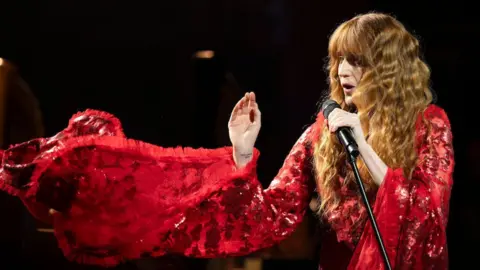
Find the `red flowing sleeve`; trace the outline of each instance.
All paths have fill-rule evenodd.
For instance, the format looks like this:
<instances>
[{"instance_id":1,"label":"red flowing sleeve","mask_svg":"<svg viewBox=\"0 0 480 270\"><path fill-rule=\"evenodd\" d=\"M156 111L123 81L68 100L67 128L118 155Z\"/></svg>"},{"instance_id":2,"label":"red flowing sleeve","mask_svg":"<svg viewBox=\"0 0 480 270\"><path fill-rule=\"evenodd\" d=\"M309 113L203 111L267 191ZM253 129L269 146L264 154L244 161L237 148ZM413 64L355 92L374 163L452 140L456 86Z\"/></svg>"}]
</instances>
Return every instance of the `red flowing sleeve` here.
<instances>
[{"instance_id":1,"label":"red flowing sleeve","mask_svg":"<svg viewBox=\"0 0 480 270\"><path fill-rule=\"evenodd\" d=\"M161 256L167 253L174 253L197 257L212 257L244 255L275 244L289 236L301 221L313 188L310 184L310 139L311 127L307 129L291 150L283 166L269 187L264 191L256 175L256 163L260 151L255 150L253 160L244 168L236 169L230 147L215 149L165 148L126 138L117 119L106 113L89 110L74 116L66 129L50 139L40 139L15 146L5 151L0 176L0 188L21 198L34 216L52 222L59 246L68 259L82 263L112 266L126 260L139 258L143 256ZM47 214L50 207L58 211L52 215Z\"/></svg>"},{"instance_id":2,"label":"red flowing sleeve","mask_svg":"<svg viewBox=\"0 0 480 270\"><path fill-rule=\"evenodd\" d=\"M419 141L418 164L410 180L405 178L401 169L393 169L389 168L384 180L379 188L373 210L393 269L448 269L448 257L446 231L449 209L449 201L453 182L454 156L450 123L446 113L438 106L430 105L423 115L429 123L428 128L419 121L417 125L417 141ZM383 260L371 225L368 220L364 231L356 248L348 269L385 269Z\"/></svg>"}]
</instances>

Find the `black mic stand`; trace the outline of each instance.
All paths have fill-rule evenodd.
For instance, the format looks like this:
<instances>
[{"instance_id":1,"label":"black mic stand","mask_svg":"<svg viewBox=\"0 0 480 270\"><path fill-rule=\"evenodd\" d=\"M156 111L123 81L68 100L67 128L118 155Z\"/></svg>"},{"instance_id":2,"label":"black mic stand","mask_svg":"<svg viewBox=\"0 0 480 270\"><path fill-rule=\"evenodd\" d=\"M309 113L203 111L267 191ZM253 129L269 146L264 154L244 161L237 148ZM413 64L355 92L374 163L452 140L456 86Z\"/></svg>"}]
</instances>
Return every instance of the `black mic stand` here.
<instances>
[{"instance_id":1,"label":"black mic stand","mask_svg":"<svg viewBox=\"0 0 480 270\"><path fill-rule=\"evenodd\" d=\"M359 154L357 147L352 145L348 145L350 146L346 147L348 159L353 169L354 174L361 193L364 204L367 209L368 214L370 221L375 233L386 267L388 270L392 269L389 261L387 253L385 249L381 235L378 229L377 223L370 206L364 187L359 171L358 167L356 163L356 159Z\"/></svg>"}]
</instances>

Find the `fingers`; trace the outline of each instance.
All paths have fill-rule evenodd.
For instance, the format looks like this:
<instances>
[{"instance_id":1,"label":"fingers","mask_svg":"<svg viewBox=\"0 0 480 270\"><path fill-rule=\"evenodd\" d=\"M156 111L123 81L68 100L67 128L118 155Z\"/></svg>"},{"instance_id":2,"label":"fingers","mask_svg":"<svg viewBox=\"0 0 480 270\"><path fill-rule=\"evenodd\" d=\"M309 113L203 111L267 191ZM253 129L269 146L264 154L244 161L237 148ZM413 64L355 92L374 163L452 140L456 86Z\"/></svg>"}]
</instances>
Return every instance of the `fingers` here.
<instances>
[{"instance_id":1,"label":"fingers","mask_svg":"<svg viewBox=\"0 0 480 270\"><path fill-rule=\"evenodd\" d=\"M334 132L340 127L346 126L347 127L351 126L351 122L348 117L348 113L340 109L334 109L330 114L327 121L328 121L328 127L330 132Z\"/></svg>"},{"instance_id":2,"label":"fingers","mask_svg":"<svg viewBox=\"0 0 480 270\"><path fill-rule=\"evenodd\" d=\"M251 106L252 106L250 98L250 94L247 92L242 99L243 100L242 104L242 108L241 109L243 115L248 114L250 111Z\"/></svg>"},{"instance_id":3,"label":"fingers","mask_svg":"<svg viewBox=\"0 0 480 270\"><path fill-rule=\"evenodd\" d=\"M255 109L255 107L259 107L258 106L256 102L256 96L254 92L247 92L245 95L245 97L248 103L248 108L251 109Z\"/></svg>"},{"instance_id":4,"label":"fingers","mask_svg":"<svg viewBox=\"0 0 480 270\"><path fill-rule=\"evenodd\" d=\"M256 98L254 93L252 92L248 92L246 93L245 93L244 97L241 98L237 104L238 104L238 110L242 110L243 112L248 113L251 109L255 107L256 102L255 100Z\"/></svg>"},{"instance_id":5,"label":"fingers","mask_svg":"<svg viewBox=\"0 0 480 270\"><path fill-rule=\"evenodd\" d=\"M258 104L256 101L256 96L254 92L249 92L245 95L248 100L248 108L250 117L250 121L253 123L260 123L261 119L261 113L259 109Z\"/></svg>"},{"instance_id":6,"label":"fingers","mask_svg":"<svg viewBox=\"0 0 480 270\"><path fill-rule=\"evenodd\" d=\"M328 122L329 127L330 127L335 124L337 117L338 119L339 112L338 114L339 110L340 109L334 109L329 115L327 120Z\"/></svg>"},{"instance_id":7,"label":"fingers","mask_svg":"<svg viewBox=\"0 0 480 270\"><path fill-rule=\"evenodd\" d=\"M334 132L340 127L349 127L348 122L343 119L338 119L338 120L333 122L329 122L329 128L330 132Z\"/></svg>"},{"instance_id":8,"label":"fingers","mask_svg":"<svg viewBox=\"0 0 480 270\"><path fill-rule=\"evenodd\" d=\"M249 92L248 95L249 99L255 103L256 101L256 96L254 92Z\"/></svg>"},{"instance_id":9,"label":"fingers","mask_svg":"<svg viewBox=\"0 0 480 270\"><path fill-rule=\"evenodd\" d=\"M233 112L237 112L241 107L242 102L243 98L239 100L235 105L233 109Z\"/></svg>"},{"instance_id":10,"label":"fingers","mask_svg":"<svg viewBox=\"0 0 480 270\"><path fill-rule=\"evenodd\" d=\"M250 121L255 124L257 123L260 124L261 122L261 113L260 111L257 103L254 103L254 104L251 111L250 117Z\"/></svg>"},{"instance_id":11,"label":"fingers","mask_svg":"<svg viewBox=\"0 0 480 270\"><path fill-rule=\"evenodd\" d=\"M245 94L236 104L233 109L231 116L231 120L234 120L239 113L243 113L243 111L242 111L247 103L247 94Z\"/></svg>"},{"instance_id":12,"label":"fingers","mask_svg":"<svg viewBox=\"0 0 480 270\"><path fill-rule=\"evenodd\" d=\"M256 102L256 96L254 92L247 92L236 104L233 109L231 116L231 121L235 120L237 116L242 115L250 115L250 121L252 122L261 120L260 119L260 112L258 109L258 105Z\"/></svg>"}]
</instances>

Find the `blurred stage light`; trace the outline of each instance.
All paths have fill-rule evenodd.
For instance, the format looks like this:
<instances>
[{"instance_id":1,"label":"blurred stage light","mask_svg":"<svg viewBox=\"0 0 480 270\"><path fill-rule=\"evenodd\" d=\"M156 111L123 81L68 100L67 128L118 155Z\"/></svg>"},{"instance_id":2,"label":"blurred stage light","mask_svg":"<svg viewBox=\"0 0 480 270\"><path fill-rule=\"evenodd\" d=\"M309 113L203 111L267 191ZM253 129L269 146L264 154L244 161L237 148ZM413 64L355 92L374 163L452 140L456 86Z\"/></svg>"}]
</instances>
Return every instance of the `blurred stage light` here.
<instances>
[{"instance_id":1,"label":"blurred stage light","mask_svg":"<svg viewBox=\"0 0 480 270\"><path fill-rule=\"evenodd\" d=\"M215 52L211 50L200 50L202 51L197 51L194 56L195 58L200 59L210 59L214 57L215 56Z\"/></svg>"},{"instance_id":2,"label":"blurred stage light","mask_svg":"<svg viewBox=\"0 0 480 270\"><path fill-rule=\"evenodd\" d=\"M0 59L0 65L1 67L4 63L4 61L1 57Z\"/></svg>"},{"instance_id":3,"label":"blurred stage light","mask_svg":"<svg viewBox=\"0 0 480 270\"><path fill-rule=\"evenodd\" d=\"M46 228L38 228L37 231L43 233L54 233L54 229Z\"/></svg>"}]
</instances>

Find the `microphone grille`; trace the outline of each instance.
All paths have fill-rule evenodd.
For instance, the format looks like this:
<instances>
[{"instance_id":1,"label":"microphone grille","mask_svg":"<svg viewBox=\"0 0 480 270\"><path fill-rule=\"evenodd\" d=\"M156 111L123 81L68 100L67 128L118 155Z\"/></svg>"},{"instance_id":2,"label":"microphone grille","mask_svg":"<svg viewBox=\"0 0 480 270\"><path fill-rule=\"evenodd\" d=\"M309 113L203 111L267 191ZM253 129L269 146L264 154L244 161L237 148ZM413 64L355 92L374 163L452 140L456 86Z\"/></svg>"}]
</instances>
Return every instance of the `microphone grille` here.
<instances>
[{"instance_id":1,"label":"microphone grille","mask_svg":"<svg viewBox=\"0 0 480 270\"><path fill-rule=\"evenodd\" d=\"M339 104L335 101L330 99L328 100L327 100L322 104L322 108L323 114L325 119L327 119L330 113L336 108L341 108Z\"/></svg>"}]
</instances>

